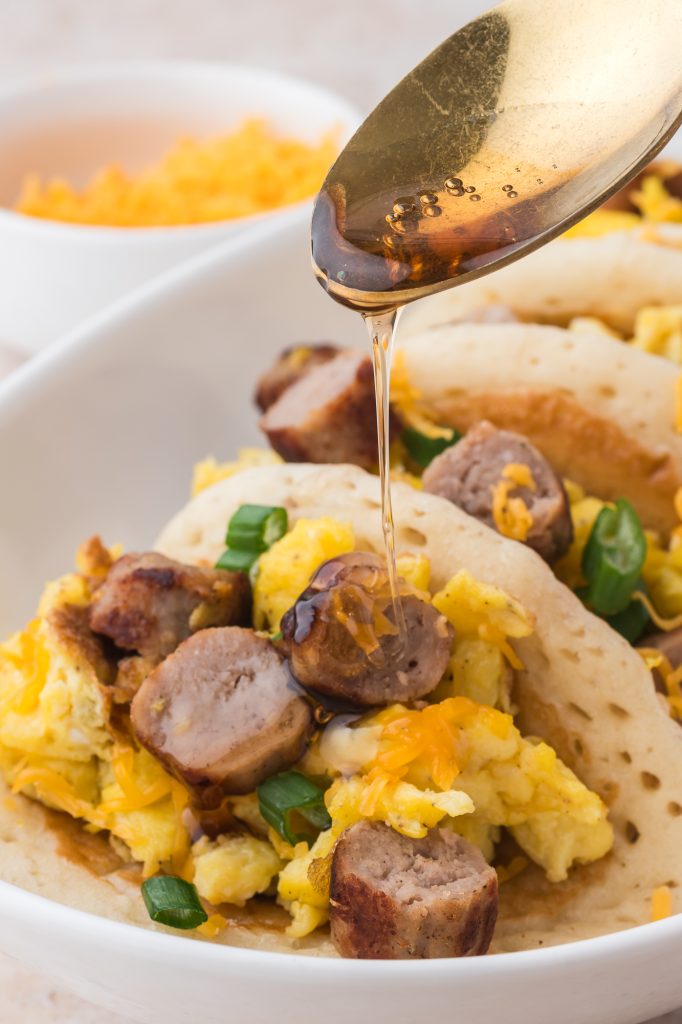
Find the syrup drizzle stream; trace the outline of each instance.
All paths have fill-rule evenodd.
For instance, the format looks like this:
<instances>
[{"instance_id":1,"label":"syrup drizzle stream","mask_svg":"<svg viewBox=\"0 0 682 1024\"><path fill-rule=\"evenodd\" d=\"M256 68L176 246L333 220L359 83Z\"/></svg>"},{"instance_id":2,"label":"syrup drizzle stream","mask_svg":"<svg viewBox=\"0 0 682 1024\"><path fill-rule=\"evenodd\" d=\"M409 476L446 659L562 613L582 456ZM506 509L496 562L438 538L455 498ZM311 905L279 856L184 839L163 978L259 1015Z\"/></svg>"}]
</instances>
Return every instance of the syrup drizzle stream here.
<instances>
[{"instance_id":1,"label":"syrup drizzle stream","mask_svg":"<svg viewBox=\"0 0 682 1024\"><path fill-rule=\"evenodd\" d=\"M390 470L390 376L395 329L401 309L393 309L377 314L362 313L370 336L374 376L382 514L382 526L385 546L387 566L395 620L400 636L404 639L406 628L402 606L399 595L395 545L395 533L392 504Z\"/></svg>"}]
</instances>

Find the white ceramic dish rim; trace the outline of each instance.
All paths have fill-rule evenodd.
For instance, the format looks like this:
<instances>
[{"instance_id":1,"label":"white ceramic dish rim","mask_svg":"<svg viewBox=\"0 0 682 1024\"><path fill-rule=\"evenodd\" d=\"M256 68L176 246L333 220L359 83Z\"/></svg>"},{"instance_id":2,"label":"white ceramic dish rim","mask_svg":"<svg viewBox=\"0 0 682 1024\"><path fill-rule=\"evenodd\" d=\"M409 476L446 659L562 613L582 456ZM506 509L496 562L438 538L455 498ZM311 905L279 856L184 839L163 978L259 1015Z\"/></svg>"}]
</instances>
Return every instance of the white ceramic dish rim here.
<instances>
[{"instance_id":1,"label":"white ceramic dish rim","mask_svg":"<svg viewBox=\"0 0 682 1024\"><path fill-rule=\"evenodd\" d=\"M513 971L517 981L519 970L533 978L538 970L568 970L587 964L594 970L599 963L642 956L655 957L658 949L669 949L671 943L682 944L682 915L589 939L543 948L478 958L413 961L360 961L249 949L189 940L184 936L152 931L81 911L0 880L0 902L3 918L25 919L27 915L39 917L44 927L57 935L86 936L89 943L97 942L103 948L120 942L140 955L157 961L162 958L190 967L223 966L228 958L235 966L256 967L266 955L269 970L288 976L293 962L306 965L306 975L317 982L367 979L394 981L407 970L410 977L429 978L445 975L453 981L462 976L473 981L495 976L500 980ZM256 248L287 228L285 224L261 224L247 235L231 239L166 274L87 321L82 327L41 353L0 384L0 419L18 403L27 390L49 388L52 369L77 358L80 351L98 346L97 329L121 323L180 286L189 285L212 266L239 259L241 253Z\"/></svg>"},{"instance_id":2,"label":"white ceramic dish rim","mask_svg":"<svg viewBox=\"0 0 682 1024\"><path fill-rule=\"evenodd\" d=\"M13 102L17 97L41 91L47 78L51 82L86 82L117 75L146 77L160 79L179 74L229 73L242 75L245 82L249 79L271 84L273 90L304 89L309 97L327 105L330 111L335 111L342 144L363 118L357 108L334 92L306 79L262 67L234 62L174 60L130 60L83 63L71 68L58 68L47 73L22 76L0 90L0 117L3 107ZM3 225L38 235L57 235L65 233L73 238L80 234L82 240L141 243L184 235L210 243L214 238L217 243L230 226L250 227L275 214L293 213L308 206L314 197L310 196L297 202L274 207L252 215L198 224L138 227L124 227L76 224L33 217L0 206L0 229Z\"/></svg>"},{"instance_id":3,"label":"white ceramic dish rim","mask_svg":"<svg viewBox=\"0 0 682 1024\"><path fill-rule=\"evenodd\" d=\"M407 971L422 981L446 973L449 980L456 981L460 974L473 981L500 974L499 980L512 971L517 982L522 971L533 977L541 970L569 970L587 963L595 970L600 962L639 956L655 957L658 948L667 948L682 938L682 915L619 932L541 949L503 953L481 957L423 960L354 960L332 957L249 949L152 931L75 909L0 881L0 894L3 918L25 918L28 913L40 919L44 930L63 936L87 933L88 942L111 948L119 943L125 946L128 953L160 960L177 961L183 968L224 966L226 958L233 961L233 966L256 967L267 957L268 968L291 977L292 964L305 967L306 977L315 982L324 982L327 974L333 982L356 981L358 975L377 981L393 981Z\"/></svg>"}]
</instances>

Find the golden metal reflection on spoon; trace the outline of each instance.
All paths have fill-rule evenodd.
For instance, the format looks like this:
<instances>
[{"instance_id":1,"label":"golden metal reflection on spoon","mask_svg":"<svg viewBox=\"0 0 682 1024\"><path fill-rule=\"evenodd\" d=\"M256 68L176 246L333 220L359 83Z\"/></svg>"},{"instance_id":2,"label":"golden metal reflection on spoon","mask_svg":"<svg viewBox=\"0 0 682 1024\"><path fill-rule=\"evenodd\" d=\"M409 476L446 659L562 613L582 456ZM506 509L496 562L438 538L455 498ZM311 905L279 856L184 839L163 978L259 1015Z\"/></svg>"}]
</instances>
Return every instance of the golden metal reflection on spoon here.
<instances>
[{"instance_id":1,"label":"golden metal reflection on spoon","mask_svg":"<svg viewBox=\"0 0 682 1024\"><path fill-rule=\"evenodd\" d=\"M316 203L312 226L313 260L316 273L332 297L361 311L387 309L480 275L543 244L594 209L640 169L672 135L682 120L682 4L676 0L509 0L452 35L396 86L360 127L330 171Z\"/></svg>"}]
</instances>

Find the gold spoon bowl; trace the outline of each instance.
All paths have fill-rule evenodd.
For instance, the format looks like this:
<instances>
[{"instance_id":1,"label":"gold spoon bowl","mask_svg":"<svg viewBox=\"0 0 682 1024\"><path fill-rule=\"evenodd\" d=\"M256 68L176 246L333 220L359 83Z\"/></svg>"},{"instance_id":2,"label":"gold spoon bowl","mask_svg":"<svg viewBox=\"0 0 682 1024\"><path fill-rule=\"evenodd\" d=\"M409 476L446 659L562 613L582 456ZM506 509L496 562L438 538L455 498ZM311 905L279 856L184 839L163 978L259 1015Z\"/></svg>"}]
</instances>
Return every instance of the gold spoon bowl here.
<instances>
[{"instance_id":1,"label":"gold spoon bowl","mask_svg":"<svg viewBox=\"0 0 682 1024\"><path fill-rule=\"evenodd\" d=\"M677 0L508 0L449 37L395 87L362 124L331 168L316 202L312 223L312 251L315 273L330 295L345 305L368 312L389 309L484 274L544 244L595 209L641 169L673 135L682 120L682 4Z\"/></svg>"}]
</instances>

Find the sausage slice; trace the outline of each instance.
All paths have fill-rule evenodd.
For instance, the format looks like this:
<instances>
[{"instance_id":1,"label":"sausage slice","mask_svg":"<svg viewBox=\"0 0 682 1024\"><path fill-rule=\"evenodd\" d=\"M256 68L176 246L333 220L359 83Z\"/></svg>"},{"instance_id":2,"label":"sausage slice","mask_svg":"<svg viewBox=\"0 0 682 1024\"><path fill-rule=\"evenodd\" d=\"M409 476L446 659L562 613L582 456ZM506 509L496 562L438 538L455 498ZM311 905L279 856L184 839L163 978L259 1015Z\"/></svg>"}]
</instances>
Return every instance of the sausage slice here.
<instances>
[{"instance_id":1,"label":"sausage slice","mask_svg":"<svg viewBox=\"0 0 682 1024\"><path fill-rule=\"evenodd\" d=\"M283 350L271 368L259 378L255 395L255 400L262 412L266 412L289 387L308 373L315 367L328 362L340 352L339 347L330 343L313 344L292 346Z\"/></svg>"},{"instance_id":2,"label":"sausage slice","mask_svg":"<svg viewBox=\"0 0 682 1024\"><path fill-rule=\"evenodd\" d=\"M408 839L382 823L363 821L353 826L344 833L336 846L331 866L330 913L331 936L336 949L344 957L370 959L399 959L473 956L486 953L492 938L498 910L498 889L496 872L488 865L479 850L449 829L433 829L423 839Z\"/></svg>"},{"instance_id":3,"label":"sausage slice","mask_svg":"<svg viewBox=\"0 0 682 1024\"><path fill-rule=\"evenodd\" d=\"M355 552L329 560L318 569L307 588L283 618L281 626L283 645L288 652L292 673L302 686L344 702L362 706L373 706L418 699L435 688L446 672L455 632L443 616L402 581L400 598L407 629L404 640L398 635L387 572L381 560L373 554Z\"/></svg>"},{"instance_id":4,"label":"sausage slice","mask_svg":"<svg viewBox=\"0 0 682 1024\"><path fill-rule=\"evenodd\" d=\"M511 463L521 463L528 466L536 485L535 491L525 487L516 487L510 494L523 500L534 520L525 542L548 562L554 562L566 553L572 542L573 530L569 504L562 481L542 454L521 435L505 430L499 430L486 420L472 428L461 441L435 458L423 475L424 490L447 499L487 525L495 528L493 513L493 491L501 480L506 466Z\"/></svg>"},{"instance_id":5,"label":"sausage slice","mask_svg":"<svg viewBox=\"0 0 682 1024\"><path fill-rule=\"evenodd\" d=\"M208 806L226 794L245 794L266 778L300 759L311 731L311 710L306 701L294 692L286 668L270 641L248 629L225 627L201 631L184 642L144 680L131 705L131 719L134 732L141 743L183 781L205 796L203 802Z\"/></svg>"},{"instance_id":6,"label":"sausage slice","mask_svg":"<svg viewBox=\"0 0 682 1024\"><path fill-rule=\"evenodd\" d=\"M212 625L244 624L249 621L250 605L250 585L245 574L184 565L155 552L129 554L118 559L94 597L90 615L90 626L96 632L107 636L120 648L136 651L148 658L159 660L170 653L194 631Z\"/></svg>"},{"instance_id":7,"label":"sausage slice","mask_svg":"<svg viewBox=\"0 0 682 1024\"><path fill-rule=\"evenodd\" d=\"M289 387L262 417L260 425L273 447L287 462L352 463L370 469L377 463L377 434L372 365L369 357L360 351L344 350L329 361L312 369Z\"/></svg>"}]
</instances>

